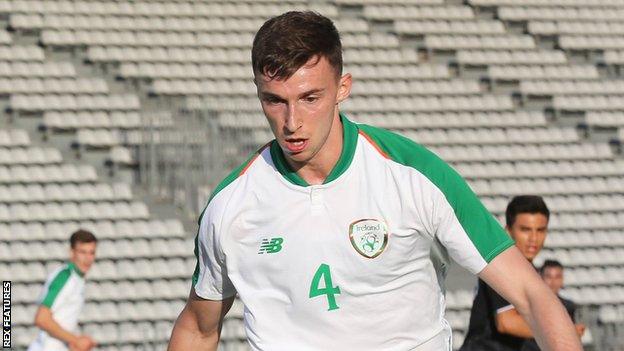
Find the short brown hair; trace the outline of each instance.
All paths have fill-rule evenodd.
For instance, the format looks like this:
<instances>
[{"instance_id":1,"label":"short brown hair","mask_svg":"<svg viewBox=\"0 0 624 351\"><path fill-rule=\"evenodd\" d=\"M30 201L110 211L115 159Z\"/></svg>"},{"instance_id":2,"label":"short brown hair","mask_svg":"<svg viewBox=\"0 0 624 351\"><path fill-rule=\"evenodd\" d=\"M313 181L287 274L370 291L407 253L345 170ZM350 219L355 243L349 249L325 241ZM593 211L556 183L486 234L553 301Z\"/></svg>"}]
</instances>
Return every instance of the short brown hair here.
<instances>
[{"instance_id":1,"label":"short brown hair","mask_svg":"<svg viewBox=\"0 0 624 351\"><path fill-rule=\"evenodd\" d=\"M75 248L76 243L80 242L81 243L87 243L96 242L97 244L97 239L94 234L89 231L83 229L79 229L71 235L70 240L70 244L71 248Z\"/></svg>"},{"instance_id":2,"label":"short brown hair","mask_svg":"<svg viewBox=\"0 0 624 351\"><path fill-rule=\"evenodd\" d=\"M255 74L262 74L272 79L287 79L314 57L325 57L336 71L339 77L342 73L342 46L339 33L332 21L328 18L312 11L291 11L269 19L263 24L254 37L252 52L252 66Z\"/></svg>"}]
</instances>

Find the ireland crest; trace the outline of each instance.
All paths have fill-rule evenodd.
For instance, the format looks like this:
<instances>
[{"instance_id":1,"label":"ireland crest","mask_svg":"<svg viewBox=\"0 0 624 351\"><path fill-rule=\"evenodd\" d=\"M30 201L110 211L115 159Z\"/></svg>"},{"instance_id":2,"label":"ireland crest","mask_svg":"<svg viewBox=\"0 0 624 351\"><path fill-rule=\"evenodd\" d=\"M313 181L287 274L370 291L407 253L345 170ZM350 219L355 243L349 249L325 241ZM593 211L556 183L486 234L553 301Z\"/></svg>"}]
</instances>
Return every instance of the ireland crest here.
<instances>
[{"instance_id":1,"label":"ireland crest","mask_svg":"<svg viewBox=\"0 0 624 351\"><path fill-rule=\"evenodd\" d=\"M388 232L386 224L383 221L374 219L362 219L352 223L349 227L349 234L352 245L358 253L367 258L374 258L380 255L384 250L388 241Z\"/></svg>"}]
</instances>

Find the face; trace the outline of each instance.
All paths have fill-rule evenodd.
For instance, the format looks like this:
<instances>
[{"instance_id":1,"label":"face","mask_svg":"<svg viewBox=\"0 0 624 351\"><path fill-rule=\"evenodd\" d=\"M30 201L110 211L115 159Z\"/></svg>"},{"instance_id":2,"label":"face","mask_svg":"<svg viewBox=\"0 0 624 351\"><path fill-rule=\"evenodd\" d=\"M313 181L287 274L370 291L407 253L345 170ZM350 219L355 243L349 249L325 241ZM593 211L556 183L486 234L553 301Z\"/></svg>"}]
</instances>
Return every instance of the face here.
<instances>
[{"instance_id":1,"label":"face","mask_svg":"<svg viewBox=\"0 0 624 351\"><path fill-rule=\"evenodd\" d=\"M545 215L538 213L521 213L516 216L515 221L512 226L506 228L510 235L515 241L515 245L528 260L532 261L542 249L547 232L548 221Z\"/></svg>"},{"instance_id":2,"label":"face","mask_svg":"<svg viewBox=\"0 0 624 351\"><path fill-rule=\"evenodd\" d=\"M95 259L96 246L96 242L91 242L87 243L83 242L76 242L75 246L71 250L70 255L70 259L83 274L86 274L92 266Z\"/></svg>"},{"instance_id":3,"label":"face","mask_svg":"<svg viewBox=\"0 0 624 351\"><path fill-rule=\"evenodd\" d=\"M256 74L255 81L262 108L274 135L290 165L297 169L309 163L323 163L324 154L337 150L340 155L342 143L342 129L339 120L338 104L348 97L351 87L351 77L348 73L339 78L335 71L326 58L314 57L287 79L271 79L262 74Z\"/></svg>"},{"instance_id":4,"label":"face","mask_svg":"<svg viewBox=\"0 0 624 351\"><path fill-rule=\"evenodd\" d=\"M556 295L563 286L563 270L558 267L547 267L542 274L542 277L544 281L551 289Z\"/></svg>"}]
</instances>

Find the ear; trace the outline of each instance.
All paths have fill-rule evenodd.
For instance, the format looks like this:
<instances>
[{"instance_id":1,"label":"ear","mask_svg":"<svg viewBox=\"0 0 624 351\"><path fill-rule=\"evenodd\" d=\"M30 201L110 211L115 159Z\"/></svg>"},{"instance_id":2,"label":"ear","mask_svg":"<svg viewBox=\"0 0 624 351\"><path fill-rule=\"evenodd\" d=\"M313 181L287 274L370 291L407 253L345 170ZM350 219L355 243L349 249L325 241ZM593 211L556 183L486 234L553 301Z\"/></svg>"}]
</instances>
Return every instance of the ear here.
<instances>
[{"instance_id":1,"label":"ear","mask_svg":"<svg viewBox=\"0 0 624 351\"><path fill-rule=\"evenodd\" d=\"M343 101L350 95L352 84L352 77L350 73L346 73L341 77L339 81L339 85L337 93L337 103L341 103Z\"/></svg>"}]
</instances>

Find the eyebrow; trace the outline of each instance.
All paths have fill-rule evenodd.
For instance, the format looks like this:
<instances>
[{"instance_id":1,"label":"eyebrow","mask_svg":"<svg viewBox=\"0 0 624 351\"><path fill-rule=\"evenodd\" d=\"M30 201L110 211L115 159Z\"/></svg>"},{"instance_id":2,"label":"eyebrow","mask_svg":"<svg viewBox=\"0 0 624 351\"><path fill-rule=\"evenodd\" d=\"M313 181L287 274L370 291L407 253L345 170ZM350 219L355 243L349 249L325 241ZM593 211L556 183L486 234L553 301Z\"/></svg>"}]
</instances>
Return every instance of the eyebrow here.
<instances>
[{"instance_id":1,"label":"eyebrow","mask_svg":"<svg viewBox=\"0 0 624 351\"><path fill-rule=\"evenodd\" d=\"M324 92L325 89L320 88L318 89L312 89L304 92L299 95L298 98L300 98L308 96L313 94L318 93ZM281 100L287 100L282 97L278 95L268 92L260 92L261 97L264 98L275 98Z\"/></svg>"}]
</instances>

